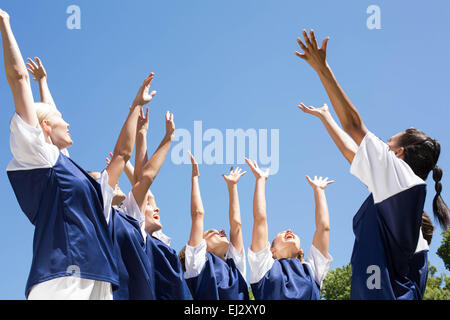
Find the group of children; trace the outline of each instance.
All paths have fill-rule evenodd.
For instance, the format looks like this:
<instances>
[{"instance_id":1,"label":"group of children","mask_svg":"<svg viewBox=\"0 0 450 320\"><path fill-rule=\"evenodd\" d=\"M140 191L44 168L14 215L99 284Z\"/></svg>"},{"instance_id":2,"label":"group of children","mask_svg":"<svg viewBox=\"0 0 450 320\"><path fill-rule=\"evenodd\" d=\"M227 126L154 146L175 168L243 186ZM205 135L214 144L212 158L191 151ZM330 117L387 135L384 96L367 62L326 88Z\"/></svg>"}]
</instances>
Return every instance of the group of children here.
<instances>
[{"instance_id":1,"label":"group of children","mask_svg":"<svg viewBox=\"0 0 450 320\"><path fill-rule=\"evenodd\" d=\"M25 296L29 299L108 299L249 300L249 289L246 280L246 256L243 242L238 192L238 181L246 172L237 167L223 176L229 192L229 239L223 230L204 230L204 211L200 193L198 165L192 155L191 232L186 245L179 254L170 246L170 238L163 233L159 209L150 188L163 164L172 142L175 129L173 114L165 113L166 129L162 141L149 159L147 153L148 107L144 113L143 107L150 102L157 92L149 90L155 74L149 75L138 90L105 169L101 172L87 172L71 159L66 149L73 144L68 127L52 98L46 82L46 72L39 57L24 63L9 23L9 15L0 9L0 27L2 35L6 75L15 101L15 113L10 124L10 144L13 157L7 169L9 179L21 209L35 227L32 263ZM351 165L351 172L365 184L371 193L355 216L353 222L355 241L352 257L351 299L422 299L427 277L427 252L433 229L430 219L423 211L425 198L425 179L432 170L436 193L433 203L433 210L442 227L447 228L449 224L449 210L440 196L442 171L436 164L440 153L440 144L419 130L410 128L394 136L386 143L367 130L359 114L337 82L326 60L327 38L319 48L312 30L309 35L303 30L304 41L296 39L303 53L295 52L316 71L328 94L343 128L334 121L326 105L320 108L308 107L302 103L298 107L304 112L318 117L341 152ZM260 168L255 160L245 159L255 178L252 242L248 250L249 282L255 299L266 300L297 299L320 300L320 288L333 260L328 251L330 226L325 190L332 180L306 177L313 190L315 201L315 231L312 243L306 258L298 236L289 229L280 232L269 243L265 193L265 187L269 172ZM118 180L124 170L132 186L127 196L118 188ZM41 102L34 103L28 71L40 86ZM367 285L373 268L379 270L380 285ZM135 167L128 162L135 148Z\"/></svg>"}]
</instances>

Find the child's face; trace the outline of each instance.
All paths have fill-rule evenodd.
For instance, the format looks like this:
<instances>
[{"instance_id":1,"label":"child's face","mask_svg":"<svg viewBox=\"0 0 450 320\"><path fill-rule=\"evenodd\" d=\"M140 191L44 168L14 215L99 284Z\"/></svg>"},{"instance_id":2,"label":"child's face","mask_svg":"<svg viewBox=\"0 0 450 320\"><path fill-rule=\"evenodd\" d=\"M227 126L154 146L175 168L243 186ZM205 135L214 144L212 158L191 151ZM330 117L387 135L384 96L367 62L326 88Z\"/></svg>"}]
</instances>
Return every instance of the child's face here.
<instances>
[{"instance_id":1,"label":"child's face","mask_svg":"<svg viewBox=\"0 0 450 320\"><path fill-rule=\"evenodd\" d=\"M213 251L224 249L228 249L229 245L229 241L223 229L219 231L215 229L211 229L206 232L205 231L204 238L206 242L208 251L215 252Z\"/></svg>"},{"instance_id":2,"label":"child's face","mask_svg":"<svg viewBox=\"0 0 450 320\"><path fill-rule=\"evenodd\" d=\"M159 209L155 204L151 204L147 202L147 204L145 210L145 228L148 233L151 234L154 232L162 229L162 225L159 214Z\"/></svg>"},{"instance_id":3,"label":"child's face","mask_svg":"<svg viewBox=\"0 0 450 320\"><path fill-rule=\"evenodd\" d=\"M277 259L286 258L291 258L296 257L301 249L300 244L300 240L298 236L294 234L291 230L288 229L279 233L274 240L271 250L274 255Z\"/></svg>"}]
</instances>

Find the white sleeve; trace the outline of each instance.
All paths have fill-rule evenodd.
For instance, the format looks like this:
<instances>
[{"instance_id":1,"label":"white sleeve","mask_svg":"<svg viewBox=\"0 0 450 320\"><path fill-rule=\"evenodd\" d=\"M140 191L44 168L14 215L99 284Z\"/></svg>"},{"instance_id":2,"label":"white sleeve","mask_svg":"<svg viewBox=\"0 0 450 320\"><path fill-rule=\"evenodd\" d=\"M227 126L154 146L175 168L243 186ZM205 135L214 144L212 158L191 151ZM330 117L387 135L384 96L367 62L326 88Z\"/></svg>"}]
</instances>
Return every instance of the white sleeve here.
<instances>
[{"instance_id":1,"label":"white sleeve","mask_svg":"<svg viewBox=\"0 0 450 320\"><path fill-rule=\"evenodd\" d=\"M101 177L97 180L99 183L101 187L102 195L103 199L104 215L108 224L110 219L112 205L112 201L114 197L116 194L115 190L108 184L108 174L106 170L105 170L101 173Z\"/></svg>"},{"instance_id":2,"label":"white sleeve","mask_svg":"<svg viewBox=\"0 0 450 320\"><path fill-rule=\"evenodd\" d=\"M312 245L309 251L307 258L305 259L305 263L309 265L312 271L315 280L319 285L321 287L323 280L328 272L331 266L333 260L330 254L328 254L328 257L323 256L321 252L313 245Z\"/></svg>"},{"instance_id":3,"label":"white sleeve","mask_svg":"<svg viewBox=\"0 0 450 320\"><path fill-rule=\"evenodd\" d=\"M186 271L184 275L185 279L193 278L198 276L201 272L206 262L207 256L207 248L206 241L203 239L201 243L197 246L193 247L186 245L185 256L185 265Z\"/></svg>"},{"instance_id":4,"label":"white sleeve","mask_svg":"<svg viewBox=\"0 0 450 320\"><path fill-rule=\"evenodd\" d=\"M121 210L127 215L133 218L139 222L140 226L142 226L145 221L145 217L138 206L132 192L130 191L128 195L120 207Z\"/></svg>"},{"instance_id":5,"label":"white sleeve","mask_svg":"<svg viewBox=\"0 0 450 320\"><path fill-rule=\"evenodd\" d=\"M373 195L375 203L379 203L392 196L416 185L424 184L423 180L416 176L408 164L394 154L394 152L389 150L389 146L369 131L362 141L356 153L351 165L350 172L362 181Z\"/></svg>"},{"instance_id":6,"label":"white sleeve","mask_svg":"<svg viewBox=\"0 0 450 320\"><path fill-rule=\"evenodd\" d=\"M246 279L246 267L245 250L242 250L242 253L239 253L230 242L230 245L228 253L228 258L229 258L233 259L237 268L240 272L244 279Z\"/></svg>"},{"instance_id":7,"label":"white sleeve","mask_svg":"<svg viewBox=\"0 0 450 320\"><path fill-rule=\"evenodd\" d=\"M50 168L54 166L59 156L60 152L56 146L46 142L44 134L40 126L36 127L31 126L21 119L22 118L15 112L10 122L10 146L13 157L7 168L8 171L23 170L28 170L42 168Z\"/></svg>"},{"instance_id":8,"label":"white sleeve","mask_svg":"<svg viewBox=\"0 0 450 320\"><path fill-rule=\"evenodd\" d=\"M270 244L268 243L267 247L255 254L249 247L248 252L248 258L250 270L250 285L259 282L264 276L272 267L275 260L272 255L270 248Z\"/></svg>"}]
</instances>

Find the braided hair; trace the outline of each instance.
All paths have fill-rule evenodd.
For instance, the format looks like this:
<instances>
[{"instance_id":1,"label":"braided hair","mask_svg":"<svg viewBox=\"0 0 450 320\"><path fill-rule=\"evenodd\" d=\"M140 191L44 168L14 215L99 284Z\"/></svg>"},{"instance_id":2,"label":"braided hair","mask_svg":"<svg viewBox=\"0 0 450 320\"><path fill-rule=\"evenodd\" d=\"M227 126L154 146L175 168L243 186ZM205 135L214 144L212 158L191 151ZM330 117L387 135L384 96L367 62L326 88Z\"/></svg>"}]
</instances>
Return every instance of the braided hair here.
<instances>
[{"instance_id":1,"label":"braided hair","mask_svg":"<svg viewBox=\"0 0 450 320\"><path fill-rule=\"evenodd\" d=\"M399 139L399 146L404 148L404 161L409 165L416 175L425 180L430 172L433 172L433 179L435 182L435 188L436 194L433 200L433 210L434 216L445 231L448 228L450 223L450 212L448 207L441 196L442 186L440 181L442 177L442 169L437 164L440 153L440 144L438 141L431 138L423 132L414 128L410 128L405 131L403 135Z\"/></svg>"}]
</instances>

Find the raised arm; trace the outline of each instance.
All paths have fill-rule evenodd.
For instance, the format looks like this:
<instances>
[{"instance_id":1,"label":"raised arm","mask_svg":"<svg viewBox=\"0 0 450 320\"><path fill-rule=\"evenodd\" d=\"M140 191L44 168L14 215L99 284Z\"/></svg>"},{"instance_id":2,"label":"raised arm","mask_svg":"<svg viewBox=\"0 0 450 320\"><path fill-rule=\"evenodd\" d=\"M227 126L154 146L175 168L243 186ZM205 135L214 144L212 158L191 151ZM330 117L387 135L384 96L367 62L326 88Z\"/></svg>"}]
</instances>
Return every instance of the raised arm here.
<instances>
[{"instance_id":1,"label":"raised arm","mask_svg":"<svg viewBox=\"0 0 450 320\"><path fill-rule=\"evenodd\" d=\"M3 48L5 69L7 79L12 92L15 105L15 111L26 123L33 127L37 127L39 125L37 116L35 110L33 97L28 73L19 48L11 28L9 15L4 11L0 9L0 29L2 37Z\"/></svg>"},{"instance_id":2,"label":"raised arm","mask_svg":"<svg viewBox=\"0 0 450 320\"><path fill-rule=\"evenodd\" d=\"M35 57L35 62L31 59L27 57L28 63L25 64L28 66L27 70L34 76L33 80L38 82L40 92L41 102L46 103L53 106L56 106L49 89L47 82L47 74L45 69L41 61L38 57Z\"/></svg>"},{"instance_id":3,"label":"raised arm","mask_svg":"<svg viewBox=\"0 0 450 320\"><path fill-rule=\"evenodd\" d=\"M268 239L268 228L266 210L265 185L269 173L269 169L267 169L263 172L257 165L256 161L245 158L245 160L249 166L253 173L256 179L254 195L253 202L253 217L254 219L252 235L252 241L250 249L255 253L259 252L267 247Z\"/></svg>"},{"instance_id":4,"label":"raised arm","mask_svg":"<svg viewBox=\"0 0 450 320\"><path fill-rule=\"evenodd\" d=\"M239 253L243 253L243 242L242 229L240 209L238 193L237 184L241 176L243 176L247 171L241 172L240 167L233 170L232 166L228 175L222 175L226 181L229 194L229 210L230 232L230 240L233 246Z\"/></svg>"},{"instance_id":5,"label":"raised arm","mask_svg":"<svg viewBox=\"0 0 450 320\"><path fill-rule=\"evenodd\" d=\"M141 111L138 120L136 135L136 149L135 158L134 175L134 179L135 183L141 180L142 175L142 171L145 164L148 160L147 147L147 136L149 120L148 115L148 107L144 116L142 109Z\"/></svg>"},{"instance_id":6,"label":"raised arm","mask_svg":"<svg viewBox=\"0 0 450 320\"><path fill-rule=\"evenodd\" d=\"M189 246L194 247L199 245L203 239L204 223L204 209L201 197L199 183L199 173L198 164L195 160L191 153L189 152L190 157L192 165L192 175L191 182L192 180L191 199L191 216L192 222L190 236L188 243Z\"/></svg>"},{"instance_id":7,"label":"raised arm","mask_svg":"<svg viewBox=\"0 0 450 320\"><path fill-rule=\"evenodd\" d=\"M134 169L133 165L131 165L130 161L127 161L127 162L125 165L124 171L129 181L132 186L135 184L134 175ZM113 153L110 152L109 155L110 158L106 157L106 164L109 165L113 156Z\"/></svg>"},{"instance_id":8,"label":"raised arm","mask_svg":"<svg viewBox=\"0 0 450 320\"><path fill-rule=\"evenodd\" d=\"M156 92L157 91L153 91L149 94L150 86L154 76L152 72L144 81L138 92L136 97L131 107L127 118L122 128L114 150L112 159L106 170L107 170L109 179L108 184L114 188L118 181L126 163L128 162L132 155L136 136L137 120L142 107L151 101Z\"/></svg>"},{"instance_id":9,"label":"raised arm","mask_svg":"<svg viewBox=\"0 0 450 320\"><path fill-rule=\"evenodd\" d=\"M351 164L356 153L358 149L358 146L352 138L343 130L339 126L335 121L330 113L327 105L325 104L320 108L315 108L311 106L308 107L302 103L298 106L303 112L314 115L320 119L334 142L348 162Z\"/></svg>"},{"instance_id":10,"label":"raised arm","mask_svg":"<svg viewBox=\"0 0 450 320\"><path fill-rule=\"evenodd\" d=\"M140 180L136 182L134 186L132 191L139 208L143 208L146 203L147 192L156 177L162 166L164 162L171 145L174 136L175 126L173 119L173 114L167 112L165 116L166 126L166 133L160 144L149 160L147 161L142 170L142 174Z\"/></svg>"},{"instance_id":11,"label":"raised arm","mask_svg":"<svg viewBox=\"0 0 450 320\"><path fill-rule=\"evenodd\" d=\"M313 29L310 32L309 38L306 30L303 30L304 44L300 38L297 38L297 42L305 54L302 54L296 51L295 54L307 62L317 73L322 83L339 118L344 131L348 133L353 139L359 145L368 131L363 122L359 113L340 86L326 60L326 53L328 38L324 39L321 48L318 47Z\"/></svg>"},{"instance_id":12,"label":"raised arm","mask_svg":"<svg viewBox=\"0 0 450 320\"><path fill-rule=\"evenodd\" d=\"M312 244L321 252L323 256L328 257L329 239L330 224L329 219L329 215L325 191L326 186L334 182L335 181L328 181L328 178L322 179L322 177L319 178L315 177L312 180L308 175L306 177L314 192L315 204L315 217L316 231L315 231Z\"/></svg>"}]
</instances>

